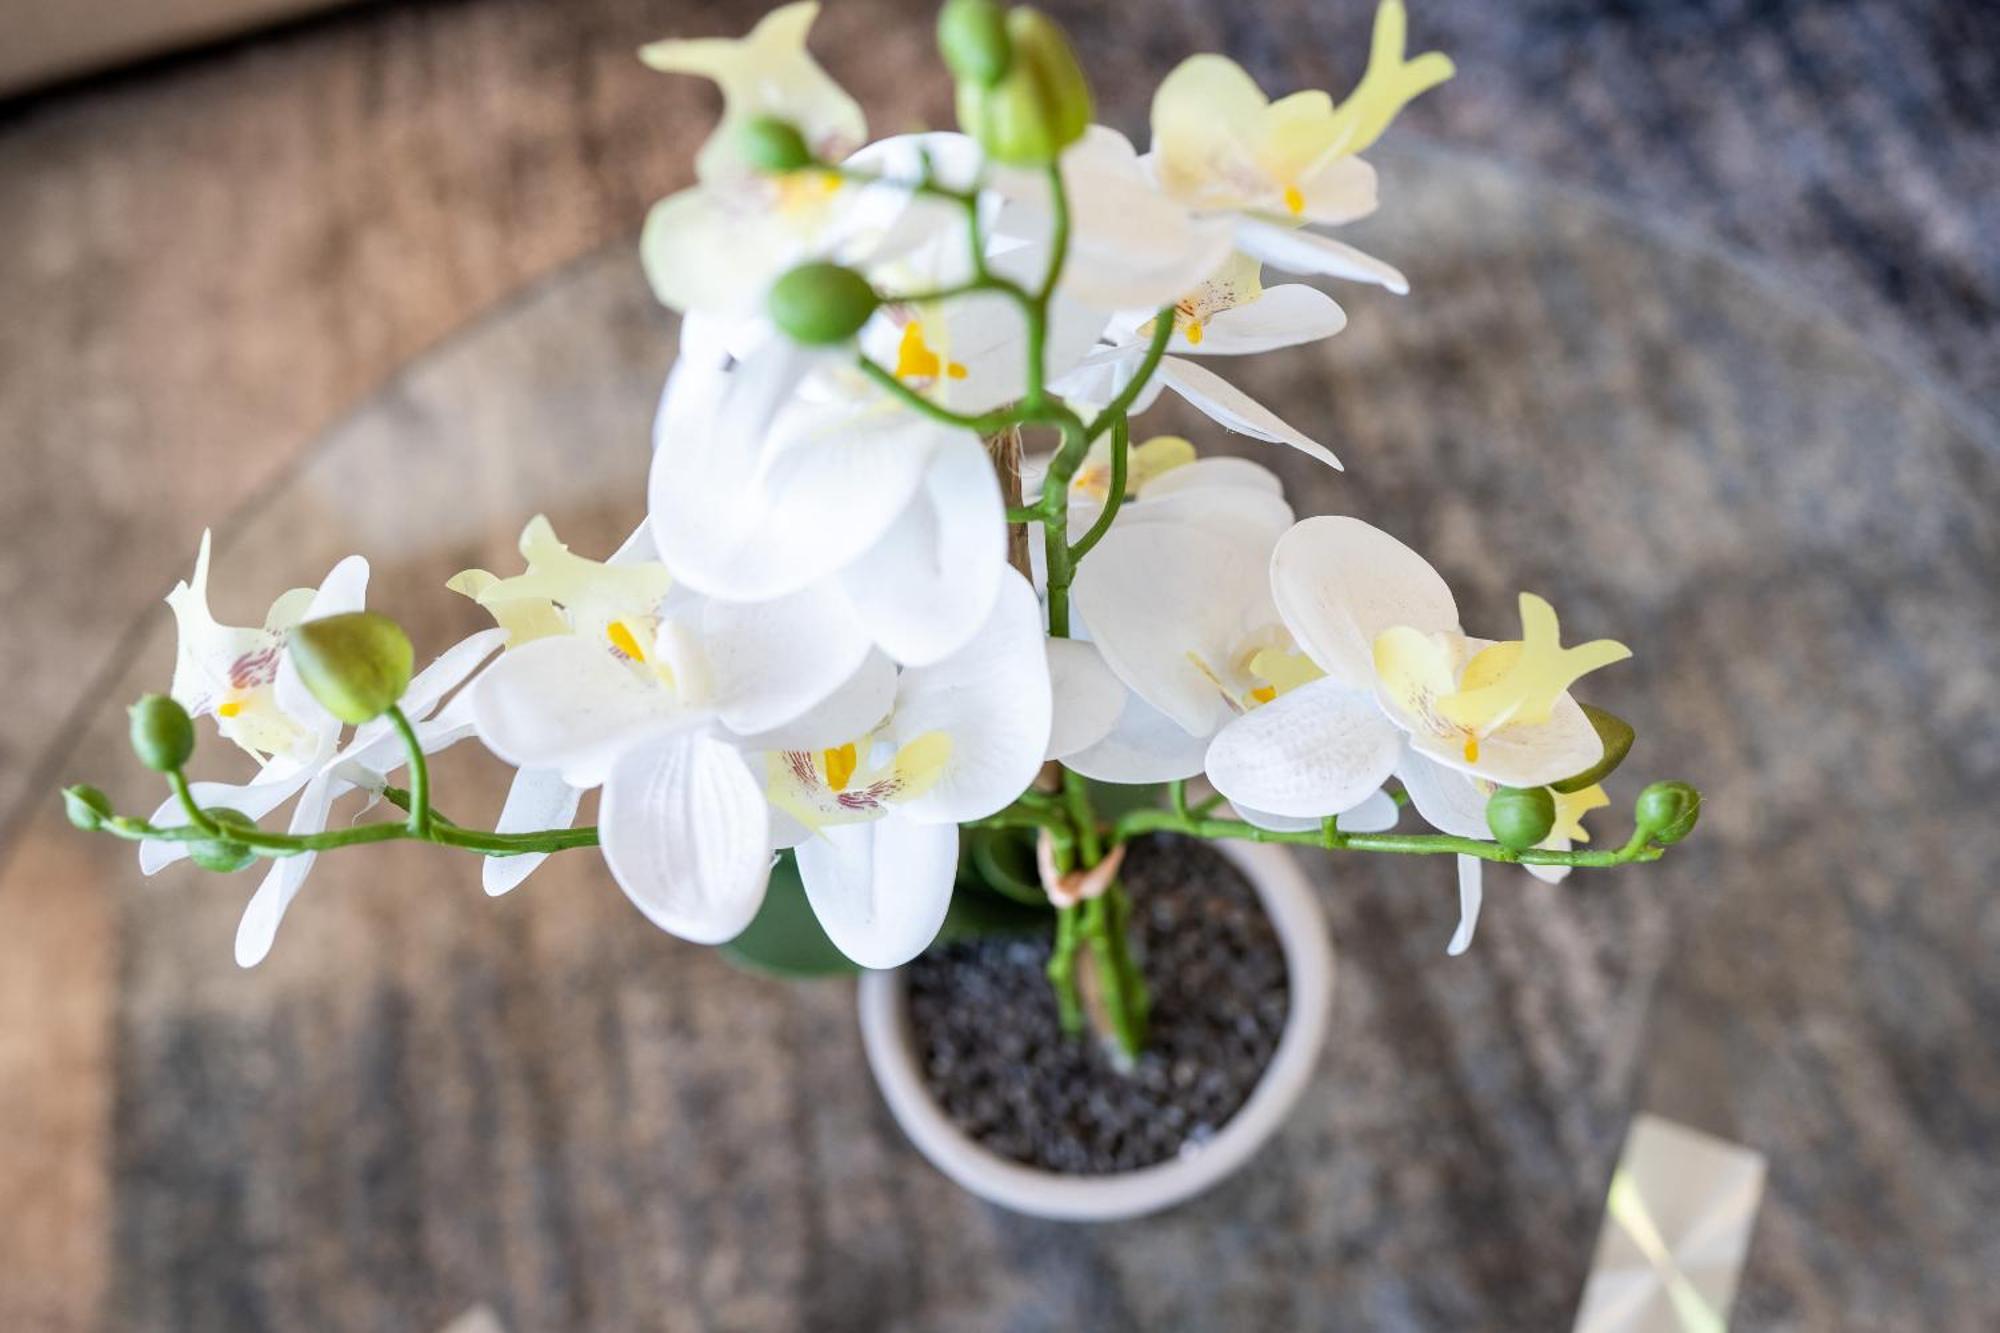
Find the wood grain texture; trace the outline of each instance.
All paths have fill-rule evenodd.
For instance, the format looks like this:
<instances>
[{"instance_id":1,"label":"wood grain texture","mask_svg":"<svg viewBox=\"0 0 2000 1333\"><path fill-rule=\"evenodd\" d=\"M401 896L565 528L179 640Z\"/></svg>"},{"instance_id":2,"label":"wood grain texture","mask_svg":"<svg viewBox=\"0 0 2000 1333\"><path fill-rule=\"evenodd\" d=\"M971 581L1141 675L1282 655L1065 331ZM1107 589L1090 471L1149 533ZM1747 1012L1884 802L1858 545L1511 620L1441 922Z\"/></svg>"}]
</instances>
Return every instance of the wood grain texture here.
<instances>
[{"instance_id":1,"label":"wood grain texture","mask_svg":"<svg viewBox=\"0 0 2000 1333\"><path fill-rule=\"evenodd\" d=\"M1275 1153L1210 1203L1160 1223L1088 1233L1021 1223L967 1204L908 1154L862 1078L845 991L756 984L649 932L587 864L547 871L510 901L481 901L466 867L428 853L371 853L321 869L267 968L235 974L226 946L249 883L181 878L140 886L125 855L74 839L41 793L85 773L142 802L104 703L159 684L167 659L161 618L127 630L188 561L200 524L261 495L278 499L222 526L223 549L278 587L315 577L346 548L377 558L377 602L436 624L443 574L503 554L534 507L607 540L637 515L636 454L671 336L619 251L557 281L389 391L318 451L314 432L469 315L634 226L648 201L680 181L709 113L702 90L639 70L629 50L648 36L740 29L740 7L472 2L370 12L0 113L0 594L18 631L0 637L0 810L16 810L0 871L0 1198L0 1327L427 1328L489 1298L514 1327L1559 1327L1568 1319L1624 1118L1645 1106L1771 1150L1775 1177L1743 1295L1743 1327L1989 1327L2000 1081L1991 1044L1994 838L1979 796L1997 776L1992 440L1962 400L1992 391L1995 273L1990 15L1974 7L1419 8L1418 33L1461 57L1462 79L1413 113L1411 126L1616 193L1632 217L1604 211L1518 173L1454 180L1433 158L1390 153L1380 245L1418 281L1408 303L1358 294L1352 327L1325 354L1257 366L1244 381L1336 444L1354 471L1333 483L1291 468L1301 509L1359 509L1432 551L1485 624L1525 585L1642 653L1612 704L1642 723L1641 766L1696 778L1715 794L1707 838L1670 869L1496 898L1472 960L1444 965L1450 893L1406 865L1329 868L1346 1018L1316 1096ZM1220 45L1274 85L1342 83L1358 68L1363 5L1160 6L1136 40L1113 36L1108 13L1057 5L1103 71L1112 121L1139 129L1143 91L1186 50ZM889 130L943 118L929 59L917 7L850 2L826 17L826 55ZM1713 231L1799 277L1836 320L1680 240ZM359 509L344 492L356 476L396 478Z\"/></svg>"}]
</instances>

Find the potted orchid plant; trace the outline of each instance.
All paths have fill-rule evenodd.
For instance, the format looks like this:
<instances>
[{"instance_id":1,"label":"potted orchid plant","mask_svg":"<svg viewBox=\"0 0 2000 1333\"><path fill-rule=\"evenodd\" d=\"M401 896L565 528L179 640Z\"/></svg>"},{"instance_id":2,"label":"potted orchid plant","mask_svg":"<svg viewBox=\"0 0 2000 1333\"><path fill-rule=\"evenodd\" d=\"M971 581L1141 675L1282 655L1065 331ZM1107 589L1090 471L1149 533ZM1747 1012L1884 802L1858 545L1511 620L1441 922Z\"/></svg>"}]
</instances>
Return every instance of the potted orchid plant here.
<instances>
[{"instance_id":1,"label":"potted orchid plant","mask_svg":"<svg viewBox=\"0 0 2000 1333\"><path fill-rule=\"evenodd\" d=\"M1365 75L1345 100L1303 91L1272 102L1243 69L1217 54L1187 59L1154 94L1148 152L1093 121L1090 89L1062 32L1036 10L948 0L938 26L961 129L868 141L862 110L806 52L815 3L778 8L742 40L661 41L641 53L654 68L712 78L725 104L692 186L653 208L640 245L652 289L684 322L655 423L646 523L603 560L574 553L542 517L525 525L519 571L468 570L449 583L496 622L417 669L410 637L364 605L368 567L359 555L276 601L262 627L225 627L209 613L210 543L168 598L180 631L171 689L132 708L133 746L172 790L147 818L119 815L94 787L65 791L74 822L136 842L147 874L183 858L218 873L265 866L234 941L240 965L263 960L317 856L367 843L416 839L479 855L488 893L513 890L550 854L593 847L637 910L663 930L777 972L862 968L866 1045L892 1107L925 1152L967 1186L1014 1207L1075 1218L1129 1215L1182 1198L1238 1164L1275 1126L1309 1075L1326 1020L1330 955L1310 887L1279 847L1448 859L1458 873L1457 954L1471 943L1489 862L1544 876L1655 859L1694 827L1700 798L1680 782L1646 787L1622 842L1586 849L1583 821L1633 740L1628 725L1572 697L1579 679L1630 654L1608 639L1565 646L1551 605L1523 592L1512 638L1469 634L1445 579L1402 541L1354 517L1296 516L1271 469L1132 426L1168 390L1224 429L1340 467L1331 451L1209 369L1209 357L1263 353L1335 336L1347 317L1329 293L1270 273L1408 288L1398 270L1328 233L1377 209L1377 175L1361 157L1405 104L1453 74L1442 54L1407 57L1401 0L1382 0ZM492 829L440 815L426 756L472 736L517 773ZM241 785L187 779L200 717L259 764ZM393 805L398 817L331 823L341 798Z\"/></svg>"}]
</instances>

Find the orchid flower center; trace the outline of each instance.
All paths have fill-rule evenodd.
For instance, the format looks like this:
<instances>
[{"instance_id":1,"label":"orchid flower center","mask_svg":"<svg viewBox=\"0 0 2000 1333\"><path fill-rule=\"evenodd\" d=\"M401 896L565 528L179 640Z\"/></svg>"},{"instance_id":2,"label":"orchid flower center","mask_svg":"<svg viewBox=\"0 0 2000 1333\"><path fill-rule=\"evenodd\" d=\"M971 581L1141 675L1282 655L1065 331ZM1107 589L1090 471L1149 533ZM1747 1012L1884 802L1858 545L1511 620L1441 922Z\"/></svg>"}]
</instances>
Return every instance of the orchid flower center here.
<instances>
[{"instance_id":1,"label":"orchid flower center","mask_svg":"<svg viewBox=\"0 0 2000 1333\"><path fill-rule=\"evenodd\" d=\"M935 383L941 375L954 380L967 378L968 368L961 363L944 358L926 342L924 324L921 319L912 318L904 325L898 347L894 373L897 379L922 386Z\"/></svg>"},{"instance_id":2,"label":"orchid flower center","mask_svg":"<svg viewBox=\"0 0 2000 1333\"><path fill-rule=\"evenodd\" d=\"M880 818L897 802L912 799L930 790L943 777L954 747L948 733L938 730L928 731L898 745L880 730L841 744L816 750L783 750L768 753L766 761L766 794L771 803L811 830Z\"/></svg>"},{"instance_id":3,"label":"orchid flower center","mask_svg":"<svg viewBox=\"0 0 2000 1333\"><path fill-rule=\"evenodd\" d=\"M1213 274L1175 304L1173 317L1176 330L1192 345L1200 345L1206 336L1208 324L1218 315L1259 298L1263 293L1260 261L1239 253L1233 255ZM1150 321L1139 330L1142 337L1150 337L1154 324Z\"/></svg>"},{"instance_id":4,"label":"orchid flower center","mask_svg":"<svg viewBox=\"0 0 2000 1333\"><path fill-rule=\"evenodd\" d=\"M1572 684L1586 673L1629 657L1630 649L1611 640L1596 640L1569 649L1561 646L1557 616L1547 601L1526 592L1518 598L1524 638L1492 644L1472 656L1461 669L1455 665L1464 641L1460 635L1430 635L1406 626L1389 629L1375 639L1374 656L1379 682L1389 698L1433 736L1458 736L1466 763L1479 761L1481 741L1507 726L1546 723Z\"/></svg>"},{"instance_id":5,"label":"orchid flower center","mask_svg":"<svg viewBox=\"0 0 2000 1333\"><path fill-rule=\"evenodd\" d=\"M1324 675L1282 629L1268 627L1245 637L1235 650L1218 663L1212 663L1191 649L1186 655L1190 663L1219 693L1232 710L1239 714L1246 713Z\"/></svg>"}]
</instances>

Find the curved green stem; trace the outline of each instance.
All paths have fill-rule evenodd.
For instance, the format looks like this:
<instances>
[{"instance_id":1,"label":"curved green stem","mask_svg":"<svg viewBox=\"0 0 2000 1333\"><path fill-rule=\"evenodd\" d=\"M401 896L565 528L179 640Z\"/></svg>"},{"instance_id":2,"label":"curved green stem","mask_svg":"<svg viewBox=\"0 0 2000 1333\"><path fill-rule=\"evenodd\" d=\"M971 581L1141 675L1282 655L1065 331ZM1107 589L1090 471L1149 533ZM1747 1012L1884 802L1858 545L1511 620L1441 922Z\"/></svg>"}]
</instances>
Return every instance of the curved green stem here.
<instances>
[{"instance_id":1,"label":"curved green stem","mask_svg":"<svg viewBox=\"0 0 2000 1333\"><path fill-rule=\"evenodd\" d=\"M1342 832L1330 819L1321 829L1286 832L1263 829L1239 820L1214 818L1170 809L1141 809L1122 815L1110 832L1114 845L1148 832L1169 832L1207 839L1232 839L1339 850L1408 854L1453 854L1506 863L1577 867L1603 867L1658 860L1665 851L1638 832L1620 849L1562 851L1533 848L1515 852L1494 842L1453 835Z\"/></svg>"},{"instance_id":2,"label":"curved green stem","mask_svg":"<svg viewBox=\"0 0 2000 1333\"><path fill-rule=\"evenodd\" d=\"M386 715L404 743L411 780L407 826L411 836L421 839L428 838L432 828L432 812L429 799L430 785L427 758L410 722L399 706L391 705Z\"/></svg>"},{"instance_id":3,"label":"curved green stem","mask_svg":"<svg viewBox=\"0 0 2000 1333\"><path fill-rule=\"evenodd\" d=\"M1121 415L1112 422L1110 469L1112 474L1102 510L1088 531L1070 549L1070 560L1073 566L1092 550L1109 530L1124 502L1128 478L1129 422L1125 416Z\"/></svg>"}]
</instances>

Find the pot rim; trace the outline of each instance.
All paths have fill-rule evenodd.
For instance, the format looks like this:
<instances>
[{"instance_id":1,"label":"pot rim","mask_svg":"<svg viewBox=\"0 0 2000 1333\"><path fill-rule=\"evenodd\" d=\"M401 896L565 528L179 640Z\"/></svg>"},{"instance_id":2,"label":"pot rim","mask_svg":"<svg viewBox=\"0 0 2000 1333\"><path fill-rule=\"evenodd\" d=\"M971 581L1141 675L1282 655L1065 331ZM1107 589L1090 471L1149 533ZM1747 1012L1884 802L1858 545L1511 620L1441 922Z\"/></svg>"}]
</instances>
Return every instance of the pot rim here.
<instances>
[{"instance_id":1,"label":"pot rim","mask_svg":"<svg viewBox=\"0 0 2000 1333\"><path fill-rule=\"evenodd\" d=\"M1287 967L1289 1008L1276 1050L1247 1100L1211 1140L1170 1160L1133 1171L1097 1176L1065 1175L1003 1158L960 1129L932 1096L923 1077L909 1032L905 978L900 970L863 973L858 988L859 1017L867 1060L892 1114L924 1157L961 1187L990 1202L1030 1216L1066 1221L1104 1221L1142 1216L1168 1208L1206 1190L1242 1166L1279 1128L1313 1077L1328 1025L1333 987L1333 954L1314 888L1291 854L1276 845L1224 842L1214 844L1250 880L1278 936Z\"/></svg>"}]
</instances>

